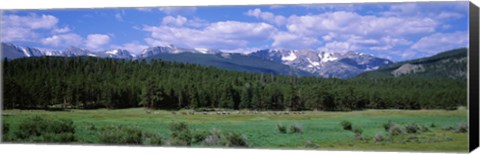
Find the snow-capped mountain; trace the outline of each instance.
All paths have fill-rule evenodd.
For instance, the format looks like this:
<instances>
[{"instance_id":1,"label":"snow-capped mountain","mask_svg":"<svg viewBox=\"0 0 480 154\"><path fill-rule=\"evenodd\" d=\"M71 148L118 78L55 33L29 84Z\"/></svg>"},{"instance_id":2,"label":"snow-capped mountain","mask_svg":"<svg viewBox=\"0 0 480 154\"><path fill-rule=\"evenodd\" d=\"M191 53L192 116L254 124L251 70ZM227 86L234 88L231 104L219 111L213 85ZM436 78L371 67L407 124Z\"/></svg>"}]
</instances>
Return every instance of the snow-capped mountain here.
<instances>
[{"instance_id":1,"label":"snow-capped mountain","mask_svg":"<svg viewBox=\"0 0 480 154\"><path fill-rule=\"evenodd\" d=\"M131 60L136 58L136 55L133 54L126 50L122 49L110 49L112 50L108 50L101 52L96 53L96 55L99 55L101 57L110 58L127 59Z\"/></svg>"},{"instance_id":2,"label":"snow-capped mountain","mask_svg":"<svg viewBox=\"0 0 480 154\"><path fill-rule=\"evenodd\" d=\"M316 74L323 77L328 77L347 78L355 76L366 71L378 69L379 67L384 65L394 63L390 60L376 57L368 54L360 53L355 52L351 51L343 53L330 52L326 52L311 50L295 50L273 49L267 49L254 52L249 55L256 56L265 59L285 64L301 70Z\"/></svg>"},{"instance_id":3,"label":"snow-capped mountain","mask_svg":"<svg viewBox=\"0 0 480 154\"><path fill-rule=\"evenodd\" d=\"M140 56L138 57L145 58L149 57L162 53L175 54L187 52L193 53L210 54L216 54L221 52L220 50L204 48L195 48L191 49L185 48L179 48L171 44L167 46L161 46L151 47L143 50Z\"/></svg>"},{"instance_id":4,"label":"snow-capped mountain","mask_svg":"<svg viewBox=\"0 0 480 154\"><path fill-rule=\"evenodd\" d=\"M377 69L381 66L394 63L387 59L377 57L367 54L354 52L352 51L343 53L318 51L314 50L296 50L274 49L266 49L243 55L247 57L253 57L274 62L279 64L286 65L292 68L314 74L318 76L327 77L347 78L355 76L364 72ZM232 62L240 59L232 59L230 54L221 52L220 50L204 48L180 48L173 45L151 47L143 50L141 54L135 55L128 51L123 49L116 49L94 52L88 50L75 47L69 47L63 50L57 50L41 49L19 46L8 43L2 43L2 52L4 58L13 59L25 57L46 56L64 56L68 57L75 56L88 56L106 58L126 59L130 60L141 59L146 59L152 57L170 57L174 55L180 55L185 56L185 53L191 57L197 57L203 55L209 58L228 59ZM189 59L189 62L203 64L198 61L206 60L205 58L182 58ZM176 56L175 60L183 59ZM238 58L243 56L232 56ZM213 57L206 56L211 54Z\"/></svg>"},{"instance_id":5,"label":"snow-capped mountain","mask_svg":"<svg viewBox=\"0 0 480 154\"><path fill-rule=\"evenodd\" d=\"M81 56L85 56L98 57L107 58L130 59L134 59L135 55L132 54L126 50L120 49L115 49L98 52L94 52L84 49L82 49L77 47L71 46L63 50L40 49L28 47L19 46L9 43L2 43L2 53L4 58L13 59L27 57L51 56L60 56L64 57Z\"/></svg>"}]
</instances>

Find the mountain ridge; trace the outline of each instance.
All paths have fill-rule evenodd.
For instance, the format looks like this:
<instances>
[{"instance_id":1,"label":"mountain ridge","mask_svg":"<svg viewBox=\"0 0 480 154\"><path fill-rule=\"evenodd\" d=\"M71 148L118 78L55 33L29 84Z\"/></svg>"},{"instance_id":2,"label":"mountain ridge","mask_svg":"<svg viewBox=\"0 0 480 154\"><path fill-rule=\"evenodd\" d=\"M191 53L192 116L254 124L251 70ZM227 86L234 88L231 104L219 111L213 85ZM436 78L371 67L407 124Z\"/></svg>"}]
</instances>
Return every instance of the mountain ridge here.
<instances>
[{"instance_id":1,"label":"mountain ridge","mask_svg":"<svg viewBox=\"0 0 480 154\"><path fill-rule=\"evenodd\" d=\"M394 67L398 69L403 62L395 62L391 60L374 56L369 54L351 51L342 53L338 52L329 52L314 50L262 49L247 54L239 53L227 53L216 49L202 48L183 48L172 45L150 47L145 49L139 54L133 54L128 50L116 48L96 52L71 46L63 50L58 50L40 49L20 46L10 43L1 42L2 48L3 58L12 59L25 57L44 56L63 56L67 57L76 56L88 56L106 58L112 58L132 60L152 59L153 58L171 61L196 64L240 71L249 71L287 75L314 76L328 78L353 78L359 76L369 76L364 72L371 72L377 70L384 71ZM380 76L402 76L411 72L419 73L425 69L423 66L416 66L414 61L425 61L424 58L431 61L435 60L435 56L439 57L452 56L457 55L448 52L444 53L443 52L436 55L412 60L409 60L412 64L403 67L395 73L391 74L393 70L389 70L390 74L380 73ZM264 63L262 60L269 61ZM274 67L274 69L266 67ZM241 59L246 62L241 62Z\"/></svg>"},{"instance_id":2,"label":"mountain ridge","mask_svg":"<svg viewBox=\"0 0 480 154\"><path fill-rule=\"evenodd\" d=\"M462 80L467 78L467 64L468 48L459 48L457 49L453 49L438 53L432 56L399 62L384 66L376 70L372 71L365 72L358 76L360 78L368 78L391 77L411 77L430 78L434 77L437 78L441 78L460 79Z\"/></svg>"}]
</instances>

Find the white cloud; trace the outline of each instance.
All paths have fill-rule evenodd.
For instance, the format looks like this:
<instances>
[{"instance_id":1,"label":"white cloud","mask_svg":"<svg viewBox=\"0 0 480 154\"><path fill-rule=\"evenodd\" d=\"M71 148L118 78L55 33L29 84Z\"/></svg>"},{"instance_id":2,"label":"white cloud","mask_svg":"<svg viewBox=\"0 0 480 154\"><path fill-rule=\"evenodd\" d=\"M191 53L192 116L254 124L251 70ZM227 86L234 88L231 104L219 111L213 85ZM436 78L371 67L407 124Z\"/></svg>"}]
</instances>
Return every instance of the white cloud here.
<instances>
[{"instance_id":1,"label":"white cloud","mask_svg":"<svg viewBox=\"0 0 480 154\"><path fill-rule=\"evenodd\" d=\"M196 12L196 7L162 7L157 10L159 10L165 13L165 14L172 15L180 14L184 15L188 15L192 14Z\"/></svg>"},{"instance_id":2,"label":"white cloud","mask_svg":"<svg viewBox=\"0 0 480 154\"><path fill-rule=\"evenodd\" d=\"M468 33L464 31L456 31L458 32L448 33L437 33L423 37L410 47L413 49L413 50L430 54L448 50L463 47L468 47Z\"/></svg>"},{"instance_id":3,"label":"white cloud","mask_svg":"<svg viewBox=\"0 0 480 154\"><path fill-rule=\"evenodd\" d=\"M277 25L283 25L286 23L286 19L284 16L276 15L272 14L274 13L268 12L262 12L261 9L257 8L256 9L250 10L249 10L245 13L246 15L255 17L259 19L261 19L267 22Z\"/></svg>"},{"instance_id":4,"label":"white cloud","mask_svg":"<svg viewBox=\"0 0 480 154\"><path fill-rule=\"evenodd\" d=\"M419 8L420 8L417 3L401 3L399 4L394 4L390 6L390 10L383 13L383 15L388 16L410 16L418 14L420 10Z\"/></svg>"},{"instance_id":5,"label":"white cloud","mask_svg":"<svg viewBox=\"0 0 480 154\"><path fill-rule=\"evenodd\" d=\"M122 10L116 13L115 14L114 16L117 21L123 22L124 20L124 15L126 14L124 10Z\"/></svg>"},{"instance_id":6,"label":"white cloud","mask_svg":"<svg viewBox=\"0 0 480 154\"><path fill-rule=\"evenodd\" d=\"M118 13L117 13L113 16L115 16L116 20L121 21L123 21L123 17L122 14Z\"/></svg>"},{"instance_id":7,"label":"white cloud","mask_svg":"<svg viewBox=\"0 0 480 154\"><path fill-rule=\"evenodd\" d=\"M382 35L403 35L429 33L434 31L437 24L434 19L417 17L387 17L367 16L363 16L356 13L339 11L340 12L330 12L316 15L294 16L296 15L288 17L287 29L291 32L297 33L303 35L317 36L324 35L329 32L354 34L363 36Z\"/></svg>"},{"instance_id":8,"label":"white cloud","mask_svg":"<svg viewBox=\"0 0 480 154\"><path fill-rule=\"evenodd\" d=\"M52 31L52 33L57 34L62 33L66 33L71 31L69 27L67 26L63 28L54 28Z\"/></svg>"},{"instance_id":9,"label":"white cloud","mask_svg":"<svg viewBox=\"0 0 480 154\"><path fill-rule=\"evenodd\" d=\"M272 47L276 48L293 49L308 49L318 45L319 41L317 39L310 37L305 37L297 35L292 33L284 32L278 32L273 36L273 40Z\"/></svg>"},{"instance_id":10,"label":"white cloud","mask_svg":"<svg viewBox=\"0 0 480 154\"><path fill-rule=\"evenodd\" d=\"M187 22L187 18L186 18L182 16L175 16L177 17L170 16L166 16L162 19L162 23L163 25L176 26L182 26Z\"/></svg>"},{"instance_id":11,"label":"white cloud","mask_svg":"<svg viewBox=\"0 0 480 154\"><path fill-rule=\"evenodd\" d=\"M318 50L322 51L333 52L345 52L352 51L356 51L360 48L358 46L354 44L349 42L345 42L333 41L334 42L330 42L326 43L323 47L318 48Z\"/></svg>"},{"instance_id":12,"label":"white cloud","mask_svg":"<svg viewBox=\"0 0 480 154\"><path fill-rule=\"evenodd\" d=\"M57 47L59 46L72 45L80 45L82 42L83 38L77 34L73 33L69 33L65 34L62 34L54 35L50 37L44 38L40 41L43 45L49 45Z\"/></svg>"},{"instance_id":13,"label":"white cloud","mask_svg":"<svg viewBox=\"0 0 480 154\"><path fill-rule=\"evenodd\" d=\"M380 42L378 45L370 47L369 49L371 50L380 51L387 51L391 52L390 50L394 49L395 48L408 46L414 42L407 40L403 38L397 38L389 36L384 36L386 37L382 37L379 41Z\"/></svg>"},{"instance_id":14,"label":"white cloud","mask_svg":"<svg viewBox=\"0 0 480 154\"><path fill-rule=\"evenodd\" d=\"M26 16L12 15L2 15L1 25L2 29L1 34L2 41L34 41L39 35L35 30L44 29L51 29L56 27L58 20L56 17L49 15L41 15L31 14Z\"/></svg>"},{"instance_id":15,"label":"white cloud","mask_svg":"<svg viewBox=\"0 0 480 154\"><path fill-rule=\"evenodd\" d=\"M277 29L269 24L263 23L252 23L233 21L224 21L220 22L212 23L203 28L199 29L184 27L175 27L163 25L159 26L144 26L143 30L151 33L149 37L144 40L150 45L161 45L172 44L183 47L201 47L223 49L229 49L242 48L247 46L250 41L263 41L269 39Z\"/></svg>"},{"instance_id":16,"label":"white cloud","mask_svg":"<svg viewBox=\"0 0 480 154\"><path fill-rule=\"evenodd\" d=\"M192 19L187 20L187 25L191 27L199 28L201 27L205 27L209 25L208 21L201 19L197 17L195 17Z\"/></svg>"},{"instance_id":17,"label":"white cloud","mask_svg":"<svg viewBox=\"0 0 480 154\"><path fill-rule=\"evenodd\" d=\"M50 15L40 15L32 14L28 16L9 15L3 16L3 21L7 26L24 27L32 29L50 29L55 27L59 20L55 17Z\"/></svg>"},{"instance_id":18,"label":"white cloud","mask_svg":"<svg viewBox=\"0 0 480 154\"><path fill-rule=\"evenodd\" d=\"M109 43L110 41L110 36L103 34L91 34L89 35L88 35L85 41L85 47L87 47L89 49L95 50L99 49L103 46Z\"/></svg>"},{"instance_id":19,"label":"white cloud","mask_svg":"<svg viewBox=\"0 0 480 154\"><path fill-rule=\"evenodd\" d=\"M143 44L138 43L140 42L134 41L132 42L126 43L119 46L117 45L112 45L112 48L116 48L128 50L130 52L136 55L137 55L141 54L142 50L148 48L148 46Z\"/></svg>"},{"instance_id":20,"label":"white cloud","mask_svg":"<svg viewBox=\"0 0 480 154\"><path fill-rule=\"evenodd\" d=\"M460 18L464 16L465 15L463 15L459 13L454 12L442 11L441 13L436 16L440 19L445 19Z\"/></svg>"}]
</instances>

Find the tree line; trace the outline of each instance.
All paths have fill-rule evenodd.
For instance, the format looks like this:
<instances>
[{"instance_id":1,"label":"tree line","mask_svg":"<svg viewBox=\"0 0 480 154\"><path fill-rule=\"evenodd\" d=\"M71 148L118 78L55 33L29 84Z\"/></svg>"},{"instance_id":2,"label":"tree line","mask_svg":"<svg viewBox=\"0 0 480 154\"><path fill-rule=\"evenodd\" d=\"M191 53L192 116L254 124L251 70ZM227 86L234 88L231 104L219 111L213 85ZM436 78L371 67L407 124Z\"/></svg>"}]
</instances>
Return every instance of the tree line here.
<instances>
[{"instance_id":1,"label":"tree line","mask_svg":"<svg viewBox=\"0 0 480 154\"><path fill-rule=\"evenodd\" d=\"M467 105L467 84L465 80L454 80L448 79L403 77L399 78L390 77L370 79L364 78L343 79L287 76L231 71L197 65L155 60L148 61L142 60L133 61L116 59L107 59L91 57L36 57L11 60L4 59L3 104L5 109L55 109L74 108L83 109L106 108L112 109L136 107L144 107L154 109L167 109L171 110L184 109L213 108L263 110L310 110L345 111L367 109L449 109Z\"/></svg>"}]
</instances>

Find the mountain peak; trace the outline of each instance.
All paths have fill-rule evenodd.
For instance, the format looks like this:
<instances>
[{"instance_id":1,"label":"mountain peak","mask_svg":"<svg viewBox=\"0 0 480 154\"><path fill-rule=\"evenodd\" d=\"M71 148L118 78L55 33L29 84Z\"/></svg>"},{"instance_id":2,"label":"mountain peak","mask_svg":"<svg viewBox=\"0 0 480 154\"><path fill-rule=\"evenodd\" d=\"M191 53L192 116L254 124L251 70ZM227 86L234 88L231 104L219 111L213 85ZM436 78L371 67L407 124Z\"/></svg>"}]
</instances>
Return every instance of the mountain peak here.
<instances>
[{"instance_id":1,"label":"mountain peak","mask_svg":"<svg viewBox=\"0 0 480 154\"><path fill-rule=\"evenodd\" d=\"M390 60L372 56L372 55L350 51L342 53L313 50L299 50L277 49L264 49L253 52L249 55L255 56L272 61L281 63L321 76L326 77L349 78L368 70L372 70L377 69L381 66L392 63Z\"/></svg>"}]
</instances>

